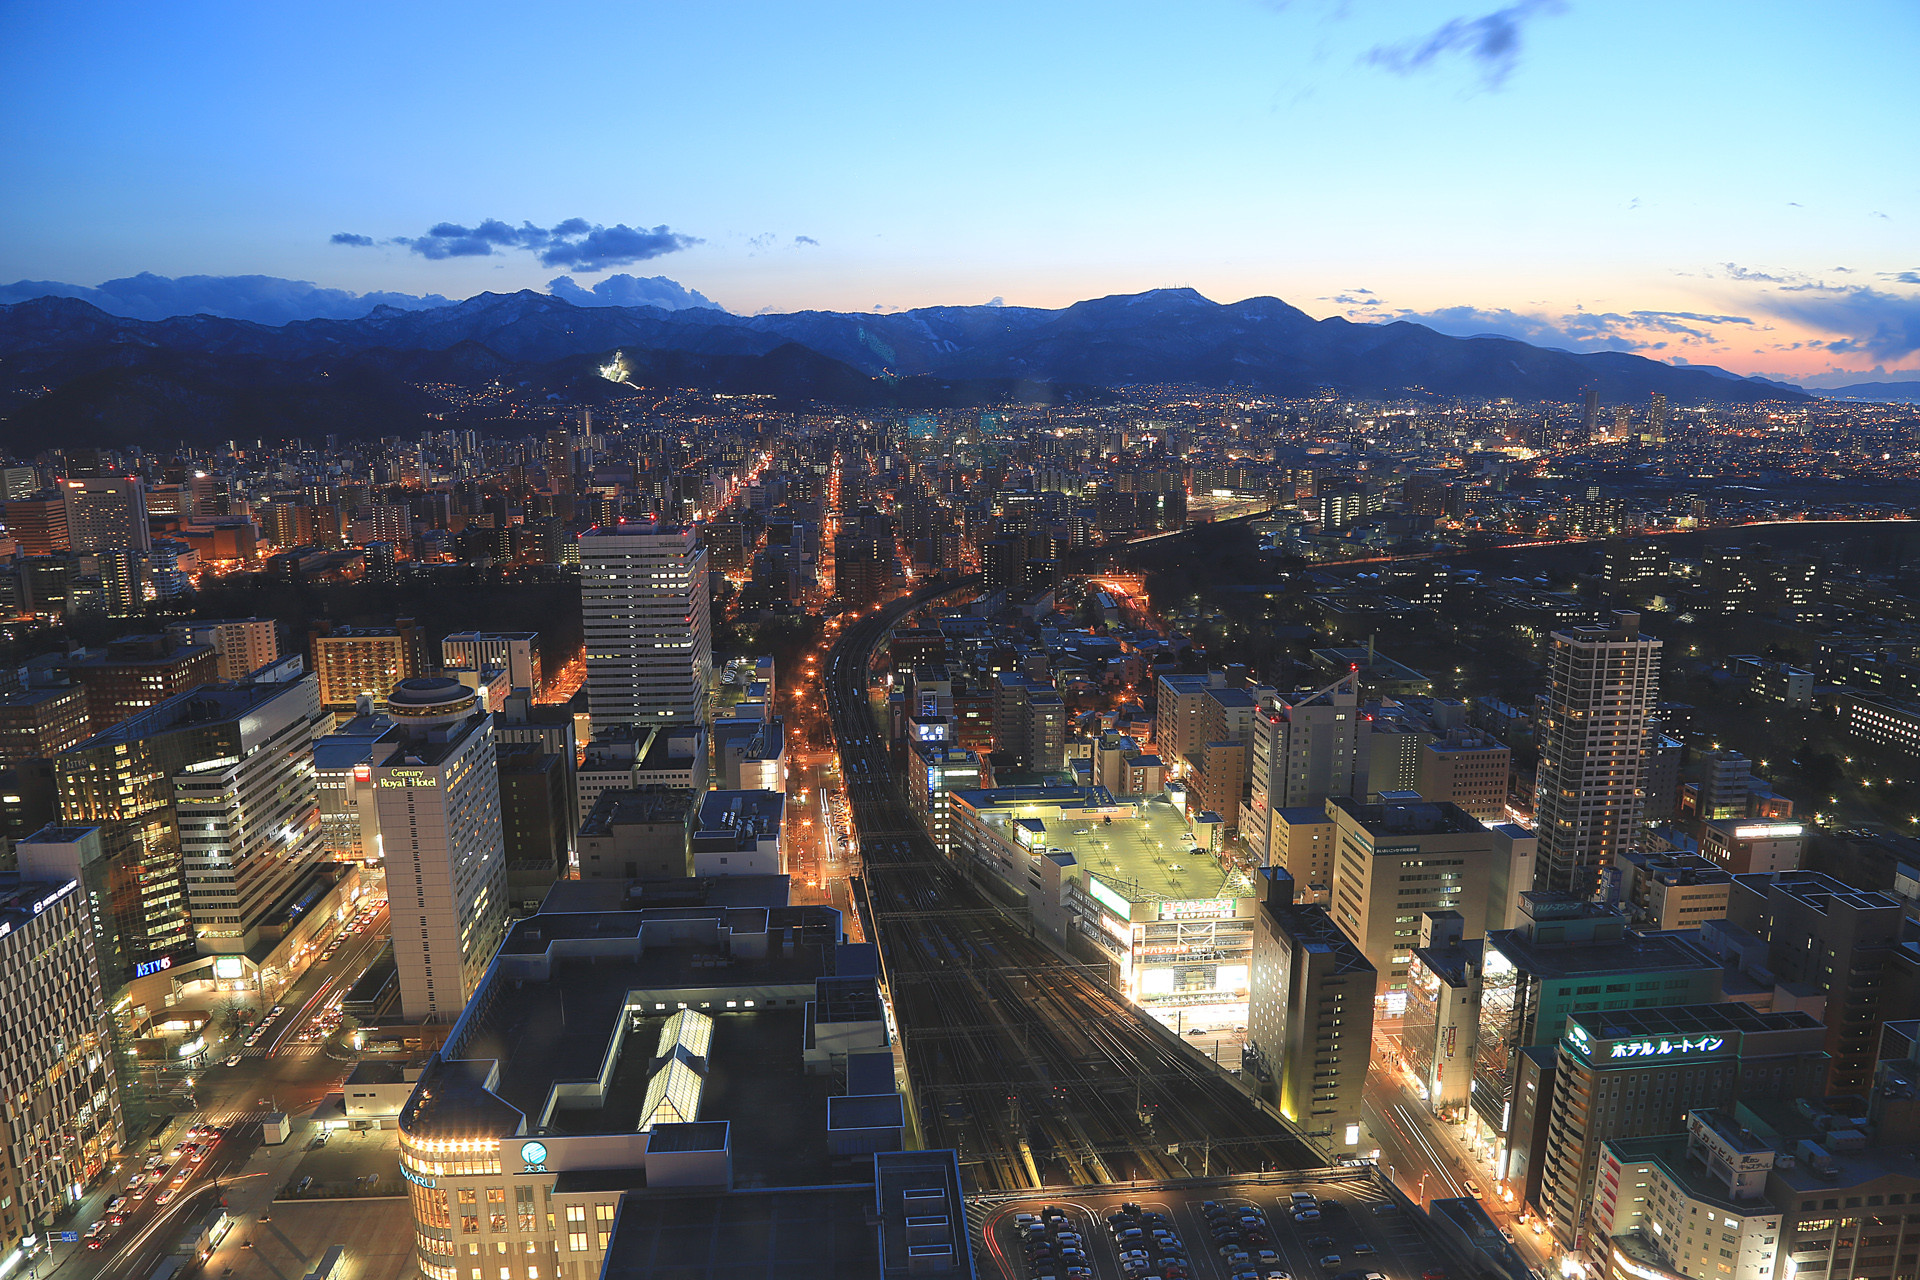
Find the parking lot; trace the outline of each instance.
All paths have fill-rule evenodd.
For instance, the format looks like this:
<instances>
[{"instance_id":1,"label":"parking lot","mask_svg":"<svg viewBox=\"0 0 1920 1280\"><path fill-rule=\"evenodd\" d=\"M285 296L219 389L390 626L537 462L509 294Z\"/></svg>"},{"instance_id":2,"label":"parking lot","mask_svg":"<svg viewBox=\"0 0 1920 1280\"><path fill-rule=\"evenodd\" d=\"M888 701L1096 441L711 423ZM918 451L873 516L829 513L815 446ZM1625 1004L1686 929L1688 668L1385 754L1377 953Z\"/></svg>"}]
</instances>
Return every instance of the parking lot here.
<instances>
[{"instance_id":1,"label":"parking lot","mask_svg":"<svg viewBox=\"0 0 1920 1280\"><path fill-rule=\"evenodd\" d=\"M1443 1264L1409 1216L1370 1180L1260 1183L1246 1180L1166 1189L1104 1192L1086 1187L996 1199L986 1211L978 1256L982 1274L1017 1280L1139 1280L1160 1275L1165 1280L1268 1280L1277 1273L1287 1280L1427 1280L1444 1275ZM1293 1192L1312 1193L1319 1219L1295 1222ZM1058 1209L1057 1224L1036 1232L1023 1226L1021 1215L1040 1215L1046 1208ZM1139 1213L1122 1218L1120 1227L1141 1234L1117 1241L1111 1220L1125 1205L1137 1206ZM1155 1231L1165 1232L1177 1245L1156 1247ZM1063 1229L1079 1239L1063 1248Z\"/></svg>"}]
</instances>

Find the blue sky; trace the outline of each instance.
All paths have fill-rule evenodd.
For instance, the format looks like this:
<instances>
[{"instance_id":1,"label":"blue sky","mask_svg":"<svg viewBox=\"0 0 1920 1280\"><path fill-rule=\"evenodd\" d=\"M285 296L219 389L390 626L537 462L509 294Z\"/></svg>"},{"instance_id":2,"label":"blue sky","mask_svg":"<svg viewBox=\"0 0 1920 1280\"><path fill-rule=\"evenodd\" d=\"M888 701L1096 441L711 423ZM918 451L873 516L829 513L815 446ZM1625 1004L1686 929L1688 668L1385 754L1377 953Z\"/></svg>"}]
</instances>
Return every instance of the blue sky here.
<instances>
[{"instance_id":1,"label":"blue sky","mask_svg":"<svg viewBox=\"0 0 1920 1280\"><path fill-rule=\"evenodd\" d=\"M1920 367L1920 108L1920 6L1906 0L1829 5L1617 0L1268 0L1135 4L225 5L221 3L0 7L0 107L9 180L0 191L0 278L97 283L130 274L280 276L347 290L459 296L625 273L668 276L736 311L894 308L991 300L1041 306L1165 285L1190 285L1221 301L1273 293L1316 315L1420 315L1456 332L1496 331L1781 374ZM429 232L490 219L516 230L479 241Z\"/></svg>"}]
</instances>

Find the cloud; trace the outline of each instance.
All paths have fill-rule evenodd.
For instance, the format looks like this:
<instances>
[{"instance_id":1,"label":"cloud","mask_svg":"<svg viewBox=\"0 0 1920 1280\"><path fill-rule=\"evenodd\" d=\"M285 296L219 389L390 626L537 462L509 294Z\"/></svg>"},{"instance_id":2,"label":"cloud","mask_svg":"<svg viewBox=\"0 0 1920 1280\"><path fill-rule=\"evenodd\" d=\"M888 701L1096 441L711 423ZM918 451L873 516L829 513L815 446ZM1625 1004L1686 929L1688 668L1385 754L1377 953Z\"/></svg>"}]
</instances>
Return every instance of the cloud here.
<instances>
[{"instance_id":1,"label":"cloud","mask_svg":"<svg viewBox=\"0 0 1920 1280\"><path fill-rule=\"evenodd\" d=\"M1901 283L1920 284L1920 269L1891 274L1885 277Z\"/></svg>"},{"instance_id":2,"label":"cloud","mask_svg":"<svg viewBox=\"0 0 1920 1280\"><path fill-rule=\"evenodd\" d=\"M996 295L985 304L990 307L1003 307L1006 305L1004 296Z\"/></svg>"},{"instance_id":3,"label":"cloud","mask_svg":"<svg viewBox=\"0 0 1920 1280\"><path fill-rule=\"evenodd\" d=\"M116 316L145 320L204 314L273 325L314 318L356 319L383 305L411 311L450 304L451 300L439 295L420 296L385 292L356 293L346 290L323 288L311 282L264 276L189 276L173 278L144 273L91 287L51 281L22 281L0 286L0 305L48 296L78 298Z\"/></svg>"},{"instance_id":4,"label":"cloud","mask_svg":"<svg viewBox=\"0 0 1920 1280\"><path fill-rule=\"evenodd\" d=\"M1844 356L1864 355L1883 360L1901 361L1920 351L1920 296L1898 294L1868 286L1836 286L1811 281L1764 291L1753 304L1771 316L1823 333L1841 335L1818 344L1831 353Z\"/></svg>"},{"instance_id":5,"label":"cloud","mask_svg":"<svg viewBox=\"0 0 1920 1280\"><path fill-rule=\"evenodd\" d=\"M1410 41L1375 46L1362 56L1362 62L1404 75L1422 71L1444 57L1458 55L1469 59L1475 66L1484 88L1499 89L1518 65L1524 26L1534 18L1564 12L1564 0L1517 0L1513 4L1476 17L1456 17L1424 36Z\"/></svg>"},{"instance_id":6,"label":"cloud","mask_svg":"<svg viewBox=\"0 0 1920 1280\"><path fill-rule=\"evenodd\" d=\"M1646 352L1664 350L1676 344L1718 345L1719 339L1711 327L1725 325L1755 326L1753 318L1739 315L1637 309L1626 313L1576 311L1557 315L1457 306L1428 312L1371 310L1350 318L1365 321L1407 320L1453 336L1470 337L1489 336L1511 338L1535 345L1586 353L1602 351ZM1372 306L1369 301L1335 298L1350 306Z\"/></svg>"},{"instance_id":7,"label":"cloud","mask_svg":"<svg viewBox=\"0 0 1920 1280\"><path fill-rule=\"evenodd\" d=\"M340 245L359 247L369 247L375 244L374 238L358 233L336 233L330 237L330 243Z\"/></svg>"},{"instance_id":8,"label":"cloud","mask_svg":"<svg viewBox=\"0 0 1920 1280\"><path fill-rule=\"evenodd\" d=\"M797 235L793 238L793 242L796 247L803 246L809 246L818 247L820 242L813 237L805 235Z\"/></svg>"},{"instance_id":9,"label":"cloud","mask_svg":"<svg viewBox=\"0 0 1920 1280\"><path fill-rule=\"evenodd\" d=\"M1789 277L1746 268L1734 263L1722 263L1722 268L1729 277L1736 280L1754 282L1788 283Z\"/></svg>"},{"instance_id":10,"label":"cloud","mask_svg":"<svg viewBox=\"0 0 1920 1280\"><path fill-rule=\"evenodd\" d=\"M532 251L543 265L565 267L588 274L659 257L702 243L698 238L673 231L665 225L648 228L618 224L606 226L573 217L546 229L525 221L517 227L497 219L488 219L472 226L447 221L433 225L423 236L397 237L390 241L431 260L497 255L500 250ZM353 244L370 243L369 238L345 239L335 235L333 243Z\"/></svg>"},{"instance_id":11,"label":"cloud","mask_svg":"<svg viewBox=\"0 0 1920 1280\"><path fill-rule=\"evenodd\" d=\"M621 307L642 306L673 310L696 308L723 311L722 307L697 291L691 290L664 276L638 277L620 272L595 283L590 290L581 287L569 276L559 276L548 283L548 291L554 296L584 307Z\"/></svg>"}]
</instances>

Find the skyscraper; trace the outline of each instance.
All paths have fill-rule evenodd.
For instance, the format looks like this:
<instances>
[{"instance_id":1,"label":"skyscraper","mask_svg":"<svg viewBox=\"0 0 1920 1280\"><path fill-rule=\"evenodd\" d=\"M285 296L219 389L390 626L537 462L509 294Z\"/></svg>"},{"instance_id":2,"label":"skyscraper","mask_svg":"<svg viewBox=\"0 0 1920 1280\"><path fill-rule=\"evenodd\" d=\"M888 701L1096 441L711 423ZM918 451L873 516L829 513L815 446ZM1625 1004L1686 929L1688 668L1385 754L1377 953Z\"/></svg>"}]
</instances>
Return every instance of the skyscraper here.
<instances>
[{"instance_id":1,"label":"skyscraper","mask_svg":"<svg viewBox=\"0 0 1920 1280\"><path fill-rule=\"evenodd\" d=\"M72 551L85 554L114 547L146 552L150 544L144 484L135 477L116 476L62 479L61 491L66 507L68 534Z\"/></svg>"},{"instance_id":2,"label":"skyscraper","mask_svg":"<svg viewBox=\"0 0 1920 1280\"><path fill-rule=\"evenodd\" d=\"M699 721L711 664L711 642L706 553L692 528L659 524L620 524L593 528L580 537L582 600L589 708L594 736L615 725L691 725Z\"/></svg>"},{"instance_id":3,"label":"skyscraper","mask_svg":"<svg viewBox=\"0 0 1920 1280\"><path fill-rule=\"evenodd\" d=\"M483 976L504 931L507 890L496 755L488 715L479 710L474 691L450 678L421 678L399 681L388 695L387 708L395 728L374 745L371 772L377 800L381 846L386 860L395 962L399 973L403 1016L410 1021L450 1021L458 1016Z\"/></svg>"},{"instance_id":4,"label":"skyscraper","mask_svg":"<svg viewBox=\"0 0 1920 1280\"><path fill-rule=\"evenodd\" d=\"M1656 442L1664 441L1666 437L1667 409L1667 401L1664 393L1652 392L1650 396L1646 435L1649 440Z\"/></svg>"},{"instance_id":5,"label":"skyscraper","mask_svg":"<svg viewBox=\"0 0 1920 1280\"><path fill-rule=\"evenodd\" d=\"M1611 627L1581 628L1552 633L1548 645L1548 686L1538 731L1541 754L1536 783L1535 823L1538 836L1537 887L1590 897L1598 886L1601 871L1613 864L1615 853L1635 848L1643 810L1648 714L1658 700L1661 641L1640 634L1638 613L1616 610Z\"/></svg>"},{"instance_id":6,"label":"skyscraper","mask_svg":"<svg viewBox=\"0 0 1920 1280\"><path fill-rule=\"evenodd\" d=\"M312 676L286 683L206 684L117 723L54 758L62 823L101 826L109 901L125 967L176 955L195 943L200 954L243 952L257 942L261 926L320 850L320 825L311 744L324 724ZM133 975L109 973L110 986Z\"/></svg>"},{"instance_id":7,"label":"skyscraper","mask_svg":"<svg viewBox=\"0 0 1920 1280\"><path fill-rule=\"evenodd\" d=\"M1599 417L1599 394L1597 388L1590 385L1584 388L1581 440L1592 441L1597 436Z\"/></svg>"},{"instance_id":8,"label":"skyscraper","mask_svg":"<svg viewBox=\"0 0 1920 1280\"><path fill-rule=\"evenodd\" d=\"M1323 805L1330 796L1366 797L1368 787L1370 724L1359 705L1357 674L1351 671L1329 686L1311 693L1262 697L1253 725L1250 811L1241 821L1245 839L1263 863L1272 864L1276 850L1272 839L1274 814L1283 809ZM1303 888L1311 881L1299 876Z\"/></svg>"},{"instance_id":9,"label":"skyscraper","mask_svg":"<svg viewBox=\"0 0 1920 1280\"><path fill-rule=\"evenodd\" d=\"M0 1119L11 1139L0 1147L0 1180L9 1190L0 1208L0 1252L18 1260L19 1246L80 1200L83 1188L103 1173L125 1140L106 994L87 921L87 898L74 880L44 884L10 873L0 877L0 981L10 996L0 1007Z\"/></svg>"}]
</instances>

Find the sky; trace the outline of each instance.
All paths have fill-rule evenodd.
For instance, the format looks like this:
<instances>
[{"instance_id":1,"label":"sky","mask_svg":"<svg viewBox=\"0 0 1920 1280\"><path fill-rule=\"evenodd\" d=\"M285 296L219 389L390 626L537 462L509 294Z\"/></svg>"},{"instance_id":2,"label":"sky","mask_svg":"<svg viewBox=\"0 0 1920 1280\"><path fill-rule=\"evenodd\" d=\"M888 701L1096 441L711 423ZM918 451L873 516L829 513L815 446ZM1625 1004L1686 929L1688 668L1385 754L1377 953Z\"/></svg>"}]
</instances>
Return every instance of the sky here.
<instances>
[{"instance_id":1,"label":"sky","mask_svg":"<svg viewBox=\"0 0 1920 1280\"><path fill-rule=\"evenodd\" d=\"M1018 4L564 3L549 5L99 3L0 2L0 280L122 286L161 310L217 289L237 315L263 290L295 310L534 288L589 302L703 300L740 312L1000 303L1044 307L1164 286L1189 286L1218 301L1275 295L1314 315L1419 319L1451 333L1502 333L1577 350L1614 349L1821 384L1920 371L1920 5L1911 0L1511 0L1207 0Z\"/></svg>"}]
</instances>

